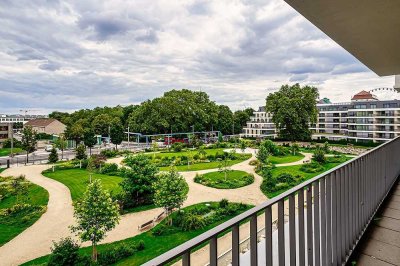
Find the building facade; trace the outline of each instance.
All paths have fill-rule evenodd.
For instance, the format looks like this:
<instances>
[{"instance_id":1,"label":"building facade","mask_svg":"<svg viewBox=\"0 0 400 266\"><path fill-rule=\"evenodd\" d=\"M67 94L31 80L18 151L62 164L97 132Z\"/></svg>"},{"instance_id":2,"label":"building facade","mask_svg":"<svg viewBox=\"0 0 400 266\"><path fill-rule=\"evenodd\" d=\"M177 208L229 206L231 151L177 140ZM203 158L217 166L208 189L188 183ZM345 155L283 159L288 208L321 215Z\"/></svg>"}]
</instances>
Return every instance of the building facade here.
<instances>
[{"instance_id":1,"label":"building facade","mask_svg":"<svg viewBox=\"0 0 400 266\"><path fill-rule=\"evenodd\" d=\"M8 123L0 123L0 147L4 141L11 138L12 136L12 124Z\"/></svg>"},{"instance_id":2,"label":"building facade","mask_svg":"<svg viewBox=\"0 0 400 266\"><path fill-rule=\"evenodd\" d=\"M51 135L58 135L64 133L66 129L65 125L59 121L55 119L49 118L43 119L45 118L40 118L42 119L36 119L28 121L24 126L31 126L33 130L34 130L38 133L45 133Z\"/></svg>"},{"instance_id":3,"label":"building facade","mask_svg":"<svg viewBox=\"0 0 400 266\"><path fill-rule=\"evenodd\" d=\"M325 99L321 100L317 107L319 112L318 116L317 123L309 126L314 139L326 138L332 140L339 140L343 139L361 142L369 141L378 142L384 142L394 138L400 135L400 100L390 100L380 101L373 95L368 92L362 91L352 97L351 102L343 103L331 103ZM259 109L243 129L242 137L250 137L273 138L277 136L277 132L275 126L271 120L272 116L265 112L265 107L260 107Z\"/></svg>"}]
</instances>

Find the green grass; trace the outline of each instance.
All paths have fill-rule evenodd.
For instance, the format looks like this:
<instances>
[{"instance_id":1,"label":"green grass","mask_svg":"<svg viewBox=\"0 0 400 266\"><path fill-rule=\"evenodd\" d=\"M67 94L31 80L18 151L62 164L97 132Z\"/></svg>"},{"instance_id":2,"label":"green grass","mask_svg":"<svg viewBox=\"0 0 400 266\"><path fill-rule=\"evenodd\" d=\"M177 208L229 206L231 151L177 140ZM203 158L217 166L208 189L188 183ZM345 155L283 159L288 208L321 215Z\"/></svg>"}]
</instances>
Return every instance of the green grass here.
<instances>
[{"instance_id":1,"label":"green grass","mask_svg":"<svg viewBox=\"0 0 400 266\"><path fill-rule=\"evenodd\" d=\"M269 162L273 164L279 164L295 162L301 160L305 157L304 155L299 153L299 154L294 155L278 156L272 156L268 157Z\"/></svg>"},{"instance_id":2,"label":"green grass","mask_svg":"<svg viewBox=\"0 0 400 266\"><path fill-rule=\"evenodd\" d=\"M147 156L152 157L154 156L160 158L167 157L171 157L176 156L174 157L183 156L189 156L190 154L193 155L199 152L198 151L197 149L195 150L184 150L180 152L163 152L150 154ZM218 148L214 149L204 149L207 155L215 155L217 152L222 153L223 153L226 148Z\"/></svg>"},{"instance_id":3,"label":"green grass","mask_svg":"<svg viewBox=\"0 0 400 266\"><path fill-rule=\"evenodd\" d=\"M58 181L62 183L68 187L71 193L72 200L74 201L80 198L84 193L89 183L89 172L84 169L69 169L65 170L58 170L54 172L50 172L46 171L42 174L45 176ZM122 178L117 176L112 176L94 173L92 175L92 179L100 179L102 183L104 189L108 189L110 193L115 194L121 192L122 190L119 184L122 180Z\"/></svg>"},{"instance_id":4,"label":"green grass","mask_svg":"<svg viewBox=\"0 0 400 266\"><path fill-rule=\"evenodd\" d=\"M14 195L7 197L0 202L0 211L12 207L18 203L30 204L30 205L39 207L38 210L33 211L27 210L23 211L10 215L4 216L0 216L0 247L15 237L27 228L36 222L44 212L48 202L48 192L41 187L31 183L28 183L28 192L26 197L20 199L21 203L17 201L17 197ZM8 179L4 178L0 178L0 182L4 182Z\"/></svg>"},{"instance_id":5,"label":"green grass","mask_svg":"<svg viewBox=\"0 0 400 266\"><path fill-rule=\"evenodd\" d=\"M291 174L293 176L299 175L305 178L303 179L306 180L311 179L311 178L323 173L343 163L344 162L328 162L324 164L323 165L323 170L313 173L307 173L300 170L301 166L303 165L286 166L273 168L271 171L273 177L276 177L280 175L280 174L287 173ZM274 191L268 191L264 190L262 191L268 198L272 198L286 191L291 188L285 188L285 189ZM353 158L345 157L344 158L345 161L352 159Z\"/></svg>"},{"instance_id":6,"label":"green grass","mask_svg":"<svg viewBox=\"0 0 400 266\"><path fill-rule=\"evenodd\" d=\"M11 148L0 148L0 156L8 156L11 152ZM13 148L13 152L14 154L23 152L24 151L20 148Z\"/></svg>"},{"instance_id":7,"label":"green grass","mask_svg":"<svg viewBox=\"0 0 400 266\"><path fill-rule=\"evenodd\" d=\"M189 166L189 167L186 165L175 166L177 170L182 172L187 171L196 171L210 169L215 169L219 167L220 163L221 162L215 161L214 162L204 163L196 163ZM227 162L227 165L230 166L244 161L245 160L249 159L251 157L250 153L244 160L231 160ZM165 167L160 167L159 169L162 171L166 171L171 167L167 166Z\"/></svg>"},{"instance_id":8,"label":"green grass","mask_svg":"<svg viewBox=\"0 0 400 266\"><path fill-rule=\"evenodd\" d=\"M230 170L232 171L227 172L227 176L225 180L225 173L217 171L204 174L195 178L195 182L210 187L221 189L232 189L241 187L246 186L254 182L254 177L246 172L242 171L234 170Z\"/></svg>"},{"instance_id":9,"label":"green grass","mask_svg":"<svg viewBox=\"0 0 400 266\"><path fill-rule=\"evenodd\" d=\"M253 206L246 205L245 209L229 215L224 215L220 220L207 225L203 228L197 230L183 231L179 228L174 226L168 227L165 234L159 236L153 235L154 230L166 223L164 221L152 229L137 236L120 241L107 244L100 245L98 249L100 253L106 249L111 248L118 243L137 243L141 240L143 240L145 244L145 249L137 252L133 255L115 264L118 265L140 265L156 257L181 244L205 232L230 219L236 216L240 213L251 208ZM23 264L24 265L45 265L48 259L48 256L44 256ZM81 254L90 254L92 248L88 247L79 249ZM185 212L200 205L204 205L206 203L201 203L184 208ZM211 206L215 207L219 204L212 201Z\"/></svg>"},{"instance_id":10,"label":"green grass","mask_svg":"<svg viewBox=\"0 0 400 266\"><path fill-rule=\"evenodd\" d=\"M0 168L0 173L6 170L6 168Z\"/></svg>"}]
</instances>

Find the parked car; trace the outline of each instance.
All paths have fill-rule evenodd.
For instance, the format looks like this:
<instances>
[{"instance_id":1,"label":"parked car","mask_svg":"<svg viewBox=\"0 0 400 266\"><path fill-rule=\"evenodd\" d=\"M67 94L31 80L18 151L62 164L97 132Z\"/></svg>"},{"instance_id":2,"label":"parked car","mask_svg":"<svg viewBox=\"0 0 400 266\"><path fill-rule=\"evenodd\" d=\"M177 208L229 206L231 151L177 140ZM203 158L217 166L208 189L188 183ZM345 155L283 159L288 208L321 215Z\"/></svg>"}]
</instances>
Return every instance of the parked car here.
<instances>
[{"instance_id":1,"label":"parked car","mask_svg":"<svg viewBox=\"0 0 400 266\"><path fill-rule=\"evenodd\" d=\"M50 152L51 152L54 147L52 146L54 145L46 145L45 147L45 151Z\"/></svg>"}]
</instances>

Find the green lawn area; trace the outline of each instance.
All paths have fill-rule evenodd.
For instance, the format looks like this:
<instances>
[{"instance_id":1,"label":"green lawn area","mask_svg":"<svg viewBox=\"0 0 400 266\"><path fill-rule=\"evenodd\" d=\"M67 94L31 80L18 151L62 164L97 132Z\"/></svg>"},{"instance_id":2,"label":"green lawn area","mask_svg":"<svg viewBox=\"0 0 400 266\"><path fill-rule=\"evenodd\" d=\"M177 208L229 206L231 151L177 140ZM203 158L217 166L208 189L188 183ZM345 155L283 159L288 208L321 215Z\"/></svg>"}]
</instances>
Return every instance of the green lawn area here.
<instances>
[{"instance_id":1,"label":"green lawn area","mask_svg":"<svg viewBox=\"0 0 400 266\"><path fill-rule=\"evenodd\" d=\"M48 200L48 192L41 187L26 181L22 182L27 185L27 196L20 196L20 200L17 200L17 196L13 193L7 193L4 199L0 201L0 213L7 209L9 210L7 215L0 215L0 247L9 241L36 222L44 212L45 212ZM0 177L0 181L2 188L5 188L10 181L10 178L4 177ZM19 210L14 208L18 203L21 206Z\"/></svg>"},{"instance_id":2,"label":"green lawn area","mask_svg":"<svg viewBox=\"0 0 400 266\"><path fill-rule=\"evenodd\" d=\"M299 154L294 155L278 156L269 156L268 159L270 163L275 164L279 164L295 162L300 160L304 158L305 157L304 155L299 153Z\"/></svg>"},{"instance_id":3,"label":"green lawn area","mask_svg":"<svg viewBox=\"0 0 400 266\"><path fill-rule=\"evenodd\" d=\"M232 189L242 187L250 184L254 182L254 176L243 171L233 170L226 172L227 176L225 180L225 173L217 171L204 174L205 175L196 176L194 180L197 183L210 187L221 189Z\"/></svg>"},{"instance_id":4,"label":"green lawn area","mask_svg":"<svg viewBox=\"0 0 400 266\"><path fill-rule=\"evenodd\" d=\"M176 156L174 157L181 156L187 156L191 154L193 155L199 152L198 151L197 149L195 150L184 150L180 152L163 152L150 154L147 156L152 156L150 157L156 156L161 158L164 157L171 157ZM217 152L222 153L223 153L226 148L218 148L214 149L204 149L207 155L215 155Z\"/></svg>"},{"instance_id":5,"label":"green lawn area","mask_svg":"<svg viewBox=\"0 0 400 266\"><path fill-rule=\"evenodd\" d=\"M84 194L89 183L89 172L84 169L68 169L66 170L58 170L54 172L45 171L43 174L45 176L58 181L62 183L68 187L71 193L72 200L74 201L78 199ZM94 173L92 175L92 179L100 179L104 188L110 191L110 193L115 194L121 192L121 188L119 184L122 180L122 178L117 176L112 176Z\"/></svg>"},{"instance_id":6,"label":"green lawn area","mask_svg":"<svg viewBox=\"0 0 400 266\"><path fill-rule=\"evenodd\" d=\"M236 211L226 214L216 215L217 217L215 221L208 223L205 227L196 230L184 231L179 227L174 225L172 226L167 226L163 234L158 236L152 232L154 232L165 225L165 220L152 229L137 236L120 241L98 246L99 253L110 248L112 248L118 243L137 243L141 240L144 241L145 249L141 251L137 251L134 255L116 263L116 265L140 265L193 238L209 230L226 221L251 208L253 206L245 205L240 205L236 203L230 203L229 205L243 206ZM44 256L36 259L22 265L45 265L48 258L48 256ZM205 203L201 203L184 208L185 213L197 207L206 208ZM81 254L90 254L92 248L88 247L79 249ZM212 201L209 208L214 211L217 209L218 203ZM172 216L174 220L177 214L176 211Z\"/></svg>"},{"instance_id":7,"label":"green lawn area","mask_svg":"<svg viewBox=\"0 0 400 266\"><path fill-rule=\"evenodd\" d=\"M10 153L11 152L11 148L0 148L0 156L8 156ZM18 153L22 153L24 151L20 148L13 148L13 152L14 154Z\"/></svg>"},{"instance_id":8,"label":"green lawn area","mask_svg":"<svg viewBox=\"0 0 400 266\"><path fill-rule=\"evenodd\" d=\"M0 173L6 170L6 168L0 168Z\"/></svg>"},{"instance_id":9,"label":"green lawn area","mask_svg":"<svg viewBox=\"0 0 400 266\"><path fill-rule=\"evenodd\" d=\"M307 173L300 170L301 166L303 165L286 166L273 168L271 171L273 177L276 177L280 175L280 174L287 173L291 174L293 176L299 175L303 177L304 178L303 182L309 179L327 171L343 163L344 162L328 162L322 165L324 169L323 170L313 173ZM284 192L291 188L284 188L284 189L273 191L262 190L265 195L269 198L272 198ZM343 160L347 161L353 158L349 157L343 157Z\"/></svg>"},{"instance_id":10,"label":"green lawn area","mask_svg":"<svg viewBox=\"0 0 400 266\"><path fill-rule=\"evenodd\" d=\"M210 169L215 169L219 167L220 163L221 162L213 161L215 162L203 163L196 163L189 166L189 167L186 165L175 166L177 170L182 172L187 171L196 171ZM241 162L245 160L231 160L227 162L228 167ZM162 171L167 171L170 167L166 166L168 167L160 167L159 169ZM251 156L252 155L248 155L247 159L249 159Z\"/></svg>"}]
</instances>

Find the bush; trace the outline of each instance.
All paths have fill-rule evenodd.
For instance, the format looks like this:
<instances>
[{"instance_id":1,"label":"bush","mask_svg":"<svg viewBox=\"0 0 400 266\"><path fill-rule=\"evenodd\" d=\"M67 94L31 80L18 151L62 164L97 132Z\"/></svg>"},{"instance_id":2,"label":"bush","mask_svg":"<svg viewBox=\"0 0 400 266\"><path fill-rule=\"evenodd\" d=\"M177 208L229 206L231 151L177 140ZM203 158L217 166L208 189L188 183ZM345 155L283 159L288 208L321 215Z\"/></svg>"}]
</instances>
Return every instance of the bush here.
<instances>
[{"instance_id":1,"label":"bush","mask_svg":"<svg viewBox=\"0 0 400 266\"><path fill-rule=\"evenodd\" d=\"M53 148L50 153L48 159L49 163L55 163L59 160L58 155L56 148L53 147Z\"/></svg>"},{"instance_id":2,"label":"bush","mask_svg":"<svg viewBox=\"0 0 400 266\"><path fill-rule=\"evenodd\" d=\"M251 160L249 163L249 165L254 166L255 166L259 165L259 161L255 159Z\"/></svg>"},{"instance_id":3,"label":"bush","mask_svg":"<svg viewBox=\"0 0 400 266\"><path fill-rule=\"evenodd\" d=\"M53 241L53 247L51 247L51 253L49 257L48 264L49 265L65 265L65 266L78 264L77 263L78 261L78 257L79 245L69 237L68 237L64 239L61 239L58 243Z\"/></svg>"},{"instance_id":4,"label":"bush","mask_svg":"<svg viewBox=\"0 0 400 266\"><path fill-rule=\"evenodd\" d=\"M314 160L319 163L324 164L326 162L325 153L324 149L318 146L315 151L313 157Z\"/></svg>"},{"instance_id":5,"label":"bush","mask_svg":"<svg viewBox=\"0 0 400 266\"><path fill-rule=\"evenodd\" d=\"M165 224L161 224L159 225L152 230L152 234L156 236L160 236L164 234L165 234L167 227Z\"/></svg>"},{"instance_id":6,"label":"bush","mask_svg":"<svg viewBox=\"0 0 400 266\"><path fill-rule=\"evenodd\" d=\"M219 203L219 207L222 208L226 208L228 206L229 202L227 199L222 199Z\"/></svg>"},{"instance_id":7,"label":"bush","mask_svg":"<svg viewBox=\"0 0 400 266\"><path fill-rule=\"evenodd\" d=\"M86 149L85 145L81 144L80 145L79 144L75 150L76 152L75 158L78 160L82 160L87 159Z\"/></svg>"},{"instance_id":8,"label":"bush","mask_svg":"<svg viewBox=\"0 0 400 266\"><path fill-rule=\"evenodd\" d=\"M173 146L171 146L175 153L176 152L181 152L184 147L184 144L179 142L176 142L171 145Z\"/></svg>"},{"instance_id":9,"label":"bush","mask_svg":"<svg viewBox=\"0 0 400 266\"><path fill-rule=\"evenodd\" d=\"M125 258L133 255L135 251L141 250L144 249L144 243L139 244L131 243L133 244L120 243L122 244L118 244L112 248L106 250L100 253L98 257L98 262L96 262L100 265L110 265ZM139 249L139 246L141 246L141 249Z\"/></svg>"},{"instance_id":10,"label":"bush","mask_svg":"<svg viewBox=\"0 0 400 266\"><path fill-rule=\"evenodd\" d=\"M99 169L103 164L104 166L105 160L106 162L106 157L104 155L100 154L94 154L96 155L92 155L89 159L89 161L87 165L88 168L93 167L91 168Z\"/></svg>"},{"instance_id":11,"label":"bush","mask_svg":"<svg viewBox=\"0 0 400 266\"><path fill-rule=\"evenodd\" d=\"M189 212L185 214L184 214L181 221L181 228L183 231L187 231L196 230L200 229L206 226L206 221L203 216L198 215L193 213L194 212Z\"/></svg>"},{"instance_id":12,"label":"bush","mask_svg":"<svg viewBox=\"0 0 400 266\"><path fill-rule=\"evenodd\" d=\"M118 171L118 165L115 163L105 163L102 167L100 173L103 174L117 173Z\"/></svg>"},{"instance_id":13,"label":"bush","mask_svg":"<svg viewBox=\"0 0 400 266\"><path fill-rule=\"evenodd\" d=\"M16 148L22 148L22 144L21 141L18 140L14 138L13 141L13 147ZM3 142L2 147L5 148L11 148L11 139L7 139Z\"/></svg>"},{"instance_id":14,"label":"bush","mask_svg":"<svg viewBox=\"0 0 400 266\"><path fill-rule=\"evenodd\" d=\"M99 153L102 155L106 157L107 158L112 158L117 156L118 155L118 151L113 149L106 149L104 150L103 150Z\"/></svg>"}]
</instances>

